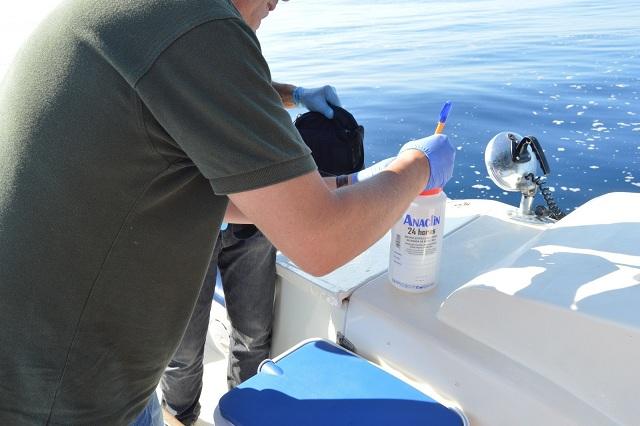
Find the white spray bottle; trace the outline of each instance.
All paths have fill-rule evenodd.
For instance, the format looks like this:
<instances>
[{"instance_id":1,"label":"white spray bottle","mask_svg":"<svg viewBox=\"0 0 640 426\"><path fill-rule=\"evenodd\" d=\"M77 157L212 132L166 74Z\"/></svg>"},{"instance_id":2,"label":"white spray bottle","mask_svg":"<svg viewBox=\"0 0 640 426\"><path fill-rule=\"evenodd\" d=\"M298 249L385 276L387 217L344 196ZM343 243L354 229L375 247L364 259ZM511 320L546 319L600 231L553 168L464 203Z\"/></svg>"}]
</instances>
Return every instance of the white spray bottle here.
<instances>
[{"instance_id":1,"label":"white spray bottle","mask_svg":"<svg viewBox=\"0 0 640 426\"><path fill-rule=\"evenodd\" d=\"M446 203L447 198L441 188L424 191L414 200L398 222L393 227L391 231L391 242L388 274L391 282L397 288L411 292L425 292L436 286L440 267Z\"/></svg>"},{"instance_id":2,"label":"white spray bottle","mask_svg":"<svg viewBox=\"0 0 640 426\"><path fill-rule=\"evenodd\" d=\"M394 226L391 231L391 243L389 261L388 275L392 285L402 290L417 293L428 291L437 285L440 267L444 229L445 210L447 198L441 187L424 191L411 203L408 209ZM451 102L447 101L443 106L435 134L442 133L451 107Z\"/></svg>"}]
</instances>

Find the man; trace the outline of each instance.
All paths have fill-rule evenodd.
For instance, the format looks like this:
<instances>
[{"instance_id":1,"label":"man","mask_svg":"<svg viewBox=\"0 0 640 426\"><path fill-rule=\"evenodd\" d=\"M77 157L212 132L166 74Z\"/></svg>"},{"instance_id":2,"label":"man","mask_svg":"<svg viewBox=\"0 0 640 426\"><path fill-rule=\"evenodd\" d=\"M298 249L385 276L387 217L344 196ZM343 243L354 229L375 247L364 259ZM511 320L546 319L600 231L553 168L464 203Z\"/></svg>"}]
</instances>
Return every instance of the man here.
<instances>
[{"instance_id":1,"label":"man","mask_svg":"<svg viewBox=\"0 0 640 426\"><path fill-rule=\"evenodd\" d=\"M216 232L224 219L231 223L254 222L276 247L307 272L321 276L350 260L380 238L424 187L443 186L452 174L454 151L444 135L407 143L385 170L363 182L333 191L336 182L324 183L274 89L253 28L275 7L275 0L188 0L167 2L156 0L69 0L52 13L29 40L6 75L0 90L0 242L0 424L130 424L147 404L186 327L214 247Z\"/></svg>"},{"instance_id":2,"label":"man","mask_svg":"<svg viewBox=\"0 0 640 426\"><path fill-rule=\"evenodd\" d=\"M204 348L206 339L218 267L220 270L225 297L226 309L231 327L230 334L227 380L230 389L256 374L259 365L270 353L276 273L275 266L276 249L255 226L248 224L230 224L219 234L211 262L186 331L161 380L163 414L169 424L174 418L186 425L191 425L197 420L200 412L199 400L202 389ZM275 83L274 87L282 99L285 106L291 107L295 103L287 101L293 92L302 93L297 102L310 110L323 113L327 118L332 118L334 113L330 105L341 105L334 88L329 86L313 89L306 89ZM323 168L315 156L318 167ZM356 171L344 169L344 173Z\"/></svg>"}]
</instances>

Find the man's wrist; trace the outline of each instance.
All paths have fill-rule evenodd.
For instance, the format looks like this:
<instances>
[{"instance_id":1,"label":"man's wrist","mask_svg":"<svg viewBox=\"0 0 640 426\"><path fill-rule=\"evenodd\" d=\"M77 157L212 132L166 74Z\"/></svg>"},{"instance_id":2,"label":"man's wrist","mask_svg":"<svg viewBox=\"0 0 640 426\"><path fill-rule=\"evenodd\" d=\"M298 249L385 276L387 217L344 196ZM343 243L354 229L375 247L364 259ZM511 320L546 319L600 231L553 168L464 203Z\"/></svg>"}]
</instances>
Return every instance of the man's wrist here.
<instances>
[{"instance_id":1,"label":"man's wrist","mask_svg":"<svg viewBox=\"0 0 640 426\"><path fill-rule=\"evenodd\" d=\"M297 106L299 106L301 102L302 91L304 90L302 87L298 86L299 87L295 87L292 92L292 97L293 103Z\"/></svg>"},{"instance_id":2,"label":"man's wrist","mask_svg":"<svg viewBox=\"0 0 640 426\"><path fill-rule=\"evenodd\" d=\"M276 82L272 82L272 85L280 97L284 107L287 108L292 108L297 106L293 98L293 93L296 88L296 86L289 84L285 84Z\"/></svg>"},{"instance_id":3,"label":"man's wrist","mask_svg":"<svg viewBox=\"0 0 640 426\"><path fill-rule=\"evenodd\" d=\"M338 175L340 176L336 176L336 188L338 188L349 185L350 183L349 175Z\"/></svg>"}]
</instances>

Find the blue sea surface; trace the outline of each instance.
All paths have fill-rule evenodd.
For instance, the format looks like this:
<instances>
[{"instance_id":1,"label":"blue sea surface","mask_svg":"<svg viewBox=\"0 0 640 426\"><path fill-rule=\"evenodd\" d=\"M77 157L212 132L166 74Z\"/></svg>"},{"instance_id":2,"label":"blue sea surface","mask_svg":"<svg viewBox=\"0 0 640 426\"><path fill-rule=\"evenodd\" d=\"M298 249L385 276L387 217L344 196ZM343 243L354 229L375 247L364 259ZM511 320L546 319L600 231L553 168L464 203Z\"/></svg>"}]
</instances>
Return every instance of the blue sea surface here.
<instances>
[{"instance_id":1,"label":"blue sea surface","mask_svg":"<svg viewBox=\"0 0 640 426\"><path fill-rule=\"evenodd\" d=\"M443 102L450 99L454 103L445 131L457 149L454 177L445 188L450 198L491 198L517 205L521 196L498 189L487 176L483 155L486 144L495 134L506 130L539 138L552 170L547 180L560 207L568 211L599 195L614 191L640 192L640 105L638 101L640 77L640 0L569 0L522 2L491 0L434 1L348 0L302 1L280 2L276 10L264 20L258 34L274 80L310 87L326 84L335 85L343 104L365 128L366 163L370 164L393 155L405 141L432 134ZM539 194L535 204L543 204ZM304 111L294 109L293 116Z\"/></svg>"}]
</instances>

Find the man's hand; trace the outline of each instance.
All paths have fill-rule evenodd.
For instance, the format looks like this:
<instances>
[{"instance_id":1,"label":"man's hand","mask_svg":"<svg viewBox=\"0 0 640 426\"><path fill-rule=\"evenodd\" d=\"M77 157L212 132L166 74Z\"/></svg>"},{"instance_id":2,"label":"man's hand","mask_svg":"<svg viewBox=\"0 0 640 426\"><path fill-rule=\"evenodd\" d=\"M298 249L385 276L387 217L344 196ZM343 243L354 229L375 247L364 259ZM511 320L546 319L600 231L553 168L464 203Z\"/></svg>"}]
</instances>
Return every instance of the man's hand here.
<instances>
[{"instance_id":1,"label":"man's hand","mask_svg":"<svg viewBox=\"0 0 640 426\"><path fill-rule=\"evenodd\" d=\"M331 120L333 117L334 113L329 104L337 106L341 106L341 103L339 99L335 88L331 86L327 85L319 88L312 88L308 89L301 87L297 87L293 92L293 100L296 105L303 105L309 110L321 113Z\"/></svg>"},{"instance_id":2,"label":"man's hand","mask_svg":"<svg viewBox=\"0 0 640 426\"><path fill-rule=\"evenodd\" d=\"M399 153L412 149L419 150L427 157L430 167L430 176L425 189L442 188L452 176L455 157L455 149L449 142L447 136L443 134L436 134L428 137L408 142L400 149Z\"/></svg>"}]
</instances>

